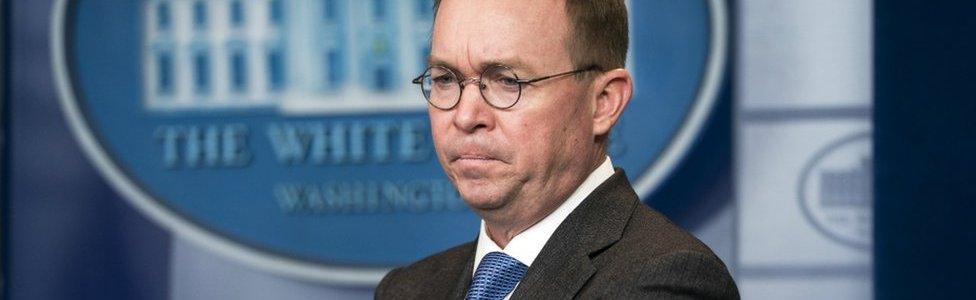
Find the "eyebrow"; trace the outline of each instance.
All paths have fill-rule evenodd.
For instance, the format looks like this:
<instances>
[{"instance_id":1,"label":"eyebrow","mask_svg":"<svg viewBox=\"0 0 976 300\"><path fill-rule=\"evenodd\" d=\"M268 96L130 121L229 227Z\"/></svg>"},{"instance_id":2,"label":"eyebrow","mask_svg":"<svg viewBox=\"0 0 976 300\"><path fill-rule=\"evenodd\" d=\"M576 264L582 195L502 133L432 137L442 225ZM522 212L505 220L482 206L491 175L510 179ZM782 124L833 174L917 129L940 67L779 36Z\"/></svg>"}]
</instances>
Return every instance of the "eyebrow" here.
<instances>
[{"instance_id":1,"label":"eyebrow","mask_svg":"<svg viewBox=\"0 0 976 300\"><path fill-rule=\"evenodd\" d=\"M484 61L477 66L476 72L480 72L491 66L498 65L508 66L519 73L524 73L525 75L521 75L518 77L534 74L533 69L524 61L518 58L507 58L505 59L489 59ZM428 66L441 66L458 72L458 68L445 60L430 55L428 58Z\"/></svg>"}]
</instances>

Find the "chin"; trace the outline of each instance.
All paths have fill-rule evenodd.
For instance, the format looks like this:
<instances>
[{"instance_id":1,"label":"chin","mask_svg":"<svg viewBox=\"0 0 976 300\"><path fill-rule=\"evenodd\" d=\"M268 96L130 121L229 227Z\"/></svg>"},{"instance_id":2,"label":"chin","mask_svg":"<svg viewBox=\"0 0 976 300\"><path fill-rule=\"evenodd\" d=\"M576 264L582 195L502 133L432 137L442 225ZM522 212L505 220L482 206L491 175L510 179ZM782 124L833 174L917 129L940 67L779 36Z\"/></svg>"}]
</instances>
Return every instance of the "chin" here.
<instances>
[{"instance_id":1,"label":"chin","mask_svg":"<svg viewBox=\"0 0 976 300\"><path fill-rule=\"evenodd\" d=\"M479 211L490 211L499 209L503 207L508 203L499 199L486 199L474 198L472 199L462 196L467 204L472 210Z\"/></svg>"},{"instance_id":2,"label":"chin","mask_svg":"<svg viewBox=\"0 0 976 300\"><path fill-rule=\"evenodd\" d=\"M503 193L499 192L499 187L489 184L469 182L457 182L456 186L462 198L472 210L481 211L495 210L506 206L508 197Z\"/></svg>"}]
</instances>

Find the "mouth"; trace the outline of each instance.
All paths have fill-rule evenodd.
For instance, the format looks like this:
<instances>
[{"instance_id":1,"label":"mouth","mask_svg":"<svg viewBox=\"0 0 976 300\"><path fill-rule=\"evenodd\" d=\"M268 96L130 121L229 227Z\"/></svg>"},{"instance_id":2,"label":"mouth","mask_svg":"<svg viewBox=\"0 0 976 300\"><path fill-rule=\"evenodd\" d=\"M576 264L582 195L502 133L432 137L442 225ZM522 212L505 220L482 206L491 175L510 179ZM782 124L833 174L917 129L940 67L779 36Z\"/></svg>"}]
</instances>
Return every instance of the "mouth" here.
<instances>
[{"instance_id":1,"label":"mouth","mask_svg":"<svg viewBox=\"0 0 976 300\"><path fill-rule=\"evenodd\" d=\"M497 144L490 143L486 140L473 140L465 142L459 142L446 146L447 161L452 164L457 164L463 167L471 167L482 168L499 163L509 164L509 157L503 149L498 148Z\"/></svg>"},{"instance_id":2,"label":"mouth","mask_svg":"<svg viewBox=\"0 0 976 300\"><path fill-rule=\"evenodd\" d=\"M491 156L479 154L467 154L463 155L459 155L452 160L449 167L458 179L471 180L481 180L490 178L501 166L502 161Z\"/></svg>"},{"instance_id":3,"label":"mouth","mask_svg":"<svg viewBox=\"0 0 976 300\"><path fill-rule=\"evenodd\" d=\"M466 154L464 155L460 155L454 158L452 161L498 161L498 160L490 156L485 155L473 154Z\"/></svg>"},{"instance_id":4,"label":"mouth","mask_svg":"<svg viewBox=\"0 0 976 300\"><path fill-rule=\"evenodd\" d=\"M482 152L483 153L476 153L460 154L453 158L450 164L455 171L464 178L482 178L489 175L492 170L496 170L506 163L504 161L493 156Z\"/></svg>"}]
</instances>

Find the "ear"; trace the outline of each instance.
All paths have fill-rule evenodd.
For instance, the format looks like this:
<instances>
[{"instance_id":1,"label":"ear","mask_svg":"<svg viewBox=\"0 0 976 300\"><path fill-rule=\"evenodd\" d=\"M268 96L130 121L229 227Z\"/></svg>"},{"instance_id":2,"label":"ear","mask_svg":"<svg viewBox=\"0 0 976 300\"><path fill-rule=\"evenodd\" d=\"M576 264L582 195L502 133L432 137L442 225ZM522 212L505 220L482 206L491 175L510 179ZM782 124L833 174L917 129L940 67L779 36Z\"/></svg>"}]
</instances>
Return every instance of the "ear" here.
<instances>
[{"instance_id":1,"label":"ear","mask_svg":"<svg viewBox=\"0 0 976 300\"><path fill-rule=\"evenodd\" d=\"M619 68L605 72L595 79L592 86L595 99L595 104L593 112L593 132L594 136L599 136L606 135L617 121L631 98L633 91L633 81L628 71Z\"/></svg>"}]
</instances>

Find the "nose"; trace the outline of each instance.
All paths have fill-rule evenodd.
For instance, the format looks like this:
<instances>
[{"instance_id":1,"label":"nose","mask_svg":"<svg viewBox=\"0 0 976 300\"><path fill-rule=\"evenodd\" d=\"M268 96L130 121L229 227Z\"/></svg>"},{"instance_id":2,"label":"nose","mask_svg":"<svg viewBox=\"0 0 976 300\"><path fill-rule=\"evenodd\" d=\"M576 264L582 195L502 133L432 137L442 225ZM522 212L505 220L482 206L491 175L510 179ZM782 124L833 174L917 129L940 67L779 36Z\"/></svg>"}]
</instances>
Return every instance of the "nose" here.
<instances>
[{"instance_id":1,"label":"nose","mask_svg":"<svg viewBox=\"0 0 976 300\"><path fill-rule=\"evenodd\" d=\"M481 91L484 87L480 81L473 81L469 79L462 82L461 98L455 108L453 122L456 127L464 132L473 133L479 130L492 130L495 125L495 112L483 98Z\"/></svg>"}]
</instances>

